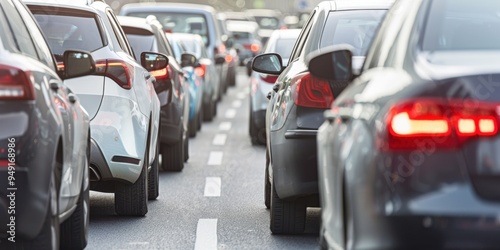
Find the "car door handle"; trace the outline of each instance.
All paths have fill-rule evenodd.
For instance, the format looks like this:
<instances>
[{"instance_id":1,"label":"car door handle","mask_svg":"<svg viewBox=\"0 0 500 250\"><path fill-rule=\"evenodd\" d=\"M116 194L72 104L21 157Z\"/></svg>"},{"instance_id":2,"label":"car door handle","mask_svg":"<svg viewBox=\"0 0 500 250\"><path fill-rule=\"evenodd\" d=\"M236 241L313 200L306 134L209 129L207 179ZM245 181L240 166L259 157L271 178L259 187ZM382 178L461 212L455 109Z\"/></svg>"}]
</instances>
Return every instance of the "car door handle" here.
<instances>
[{"instance_id":1,"label":"car door handle","mask_svg":"<svg viewBox=\"0 0 500 250\"><path fill-rule=\"evenodd\" d=\"M57 82L51 81L49 85L50 87L53 91L57 91L59 88L59 84Z\"/></svg>"},{"instance_id":2,"label":"car door handle","mask_svg":"<svg viewBox=\"0 0 500 250\"><path fill-rule=\"evenodd\" d=\"M276 92L278 92L280 88L281 84L277 83L274 85L273 86L273 90Z\"/></svg>"},{"instance_id":3,"label":"car door handle","mask_svg":"<svg viewBox=\"0 0 500 250\"><path fill-rule=\"evenodd\" d=\"M75 94L71 93L69 94L68 95L68 101L73 104L77 102L77 98Z\"/></svg>"},{"instance_id":4,"label":"car door handle","mask_svg":"<svg viewBox=\"0 0 500 250\"><path fill-rule=\"evenodd\" d=\"M272 92L270 92L272 91L268 92L267 96L266 96L268 100L271 100L272 96Z\"/></svg>"},{"instance_id":5,"label":"car door handle","mask_svg":"<svg viewBox=\"0 0 500 250\"><path fill-rule=\"evenodd\" d=\"M151 74L149 73L144 73L144 76L146 80L149 80L151 78Z\"/></svg>"}]
</instances>

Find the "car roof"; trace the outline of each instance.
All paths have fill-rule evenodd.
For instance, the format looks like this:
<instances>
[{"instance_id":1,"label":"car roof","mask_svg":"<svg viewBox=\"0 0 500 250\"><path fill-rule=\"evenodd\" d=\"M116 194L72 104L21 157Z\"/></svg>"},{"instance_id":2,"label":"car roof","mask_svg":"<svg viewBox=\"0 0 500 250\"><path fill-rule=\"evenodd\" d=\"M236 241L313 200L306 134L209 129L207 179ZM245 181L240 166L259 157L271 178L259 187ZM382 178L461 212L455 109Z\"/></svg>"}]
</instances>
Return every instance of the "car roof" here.
<instances>
[{"instance_id":1,"label":"car roof","mask_svg":"<svg viewBox=\"0 0 500 250\"><path fill-rule=\"evenodd\" d=\"M61 8L74 9L97 13L95 9L92 7L86 4L87 1L74 1L53 0L26 0L28 1L23 1L26 5L33 6L45 6L54 7L52 8L47 8L47 10L52 10L49 12L56 12L56 8Z\"/></svg>"},{"instance_id":2,"label":"car roof","mask_svg":"<svg viewBox=\"0 0 500 250\"><path fill-rule=\"evenodd\" d=\"M395 0L368 0L370 1L362 0L335 0L331 2L333 2L335 10L346 10L367 9L387 9L391 7Z\"/></svg>"},{"instance_id":3,"label":"car roof","mask_svg":"<svg viewBox=\"0 0 500 250\"><path fill-rule=\"evenodd\" d=\"M252 21L239 21L229 20L226 22L227 28L230 31L237 31L250 32L252 33L259 29L259 27L257 23Z\"/></svg>"},{"instance_id":4,"label":"car roof","mask_svg":"<svg viewBox=\"0 0 500 250\"><path fill-rule=\"evenodd\" d=\"M124 26L136 28L147 30L154 34L153 30L151 26L148 22L146 18L135 17L125 16L117 16L119 22L121 26Z\"/></svg>"},{"instance_id":5,"label":"car roof","mask_svg":"<svg viewBox=\"0 0 500 250\"><path fill-rule=\"evenodd\" d=\"M273 36L275 32L278 37L278 39L297 39L297 38L300 33L301 29L287 29L283 30L276 30L273 32Z\"/></svg>"},{"instance_id":6,"label":"car roof","mask_svg":"<svg viewBox=\"0 0 500 250\"><path fill-rule=\"evenodd\" d=\"M133 3L125 4L122 8L120 12L122 13L126 13L130 10L139 11L137 10L148 11L159 11L172 10L184 12L202 13L206 13L208 12L214 14L216 13L216 10L212 7L208 5L199 4L181 3L158 3Z\"/></svg>"},{"instance_id":7,"label":"car roof","mask_svg":"<svg viewBox=\"0 0 500 250\"><path fill-rule=\"evenodd\" d=\"M277 11L278 10L266 9L249 9L245 10L245 13L249 14L253 16L275 16L273 17L281 16L281 12Z\"/></svg>"},{"instance_id":8,"label":"car roof","mask_svg":"<svg viewBox=\"0 0 500 250\"><path fill-rule=\"evenodd\" d=\"M181 33L172 33L172 36L175 37L176 37L182 40L193 39L199 40L199 41L203 42L203 40L201 36L197 34Z\"/></svg>"}]
</instances>

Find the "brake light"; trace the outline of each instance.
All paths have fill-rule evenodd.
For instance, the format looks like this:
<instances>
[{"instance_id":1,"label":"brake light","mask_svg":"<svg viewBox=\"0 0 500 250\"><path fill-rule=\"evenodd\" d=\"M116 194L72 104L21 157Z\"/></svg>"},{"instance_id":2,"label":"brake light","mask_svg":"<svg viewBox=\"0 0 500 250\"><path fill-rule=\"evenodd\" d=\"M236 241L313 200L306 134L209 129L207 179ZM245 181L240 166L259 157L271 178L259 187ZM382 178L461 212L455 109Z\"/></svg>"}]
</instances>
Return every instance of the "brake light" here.
<instances>
[{"instance_id":1,"label":"brake light","mask_svg":"<svg viewBox=\"0 0 500 250\"><path fill-rule=\"evenodd\" d=\"M125 89L131 89L131 85L130 74L127 64L123 61L114 59L107 59L105 60L100 60L96 61L96 75L102 75L108 77L112 79L121 87Z\"/></svg>"},{"instance_id":2,"label":"brake light","mask_svg":"<svg viewBox=\"0 0 500 250\"><path fill-rule=\"evenodd\" d=\"M264 81L271 84L274 84L278 78L278 76L274 75L270 75L260 74L260 78Z\"/></svg>"},{"instance_id":3,"label":"brake light","mask_svg":"<svg viewBox=\"0 0 500 250\"><path fill-rule=\"evenodd\" d=\"M0 160L0 168L7 168L9 165L9 161L7 160Z\"/></svg>"},{"instance_id":4,"label":"brake light","mask_svg":"<svg viewBox=\"0 0 500 250\"><path fill-rule=\"evenodd\" d=\"M168 66L164 68L159 70L151 71L150 74L154 76L157 80L167 79L168 81L170 78L171 73L172 75L172 69L170 65L166 65Z\"/></svg>"},{"instance_id":5,"label":"brake light","mask_svg":"<svg viewBox=\"0 0 500 250\"><path fill-rule=\"evenodd\" d=\"M220 54L224 54L226 52L226 48L224 44L220 44L219 46L215 47L214 48L214 56Z\"/></svg>"},{"instance_id":6,"label":"brake light","mask_svg":"<svg viewBox=\"0 0 500 250\"><path fill-rule=\"evenodd\" d=\"M205 75L207 66L205 64L201 64L200 66L195 68L195 72L199 77L203 78Z\"/></svg>"},{"instance_id":7,"label":"brake light","mask_svg":"<svg viewBox=\"0 0 500 250\"><path fill-rule=\"evenodd\" d=\"M0 64L0 100L34 100L35 98L31 72L22 70L18 68L6 65Z\"/></svg>"},{"instance_id":8,"label":"brake light","mask_svg":"<svg viewBox=\"0 0 500 250\"><path fill-rule=\"evenodd\" d=\"M256 53L260 50L260 46L257 44L251 44L250 49L252 52Z\"/></svg>"},{"instance_id":9,"label":"brake light","mask_svg":"<svg viewBox=\"0 0 500 250\"><path fill-rule=\"evenodd\" d=\"M388 144L382 147L394 150L401 149L418 149L422 143L433 142L436 147L445 148L457 148L464 142L469 139L475 137L495 136L498 132L498 122L497 105L483 102L476 102L472 105L469 101L459 100L429 99L416 99L404 101L392 107L387 118L388 130Z\"/></svg>"},{"instance_id":10,"label":"brake light","mask_svg":"<svg viewBox=\"0 0 500 250\"><path fill-rule=\"evenodd\" d=\"M334 100L334 97L332 92L328 81L313 76L307 72L298 75L293 79L291 83L295 85L294 90L292 87L294 101L296 105L305 107L318 108L329 108Z\"/></svg>"},{"instance_id":11,"label":"brake light","mask_svg":"<svg viewBox=\"0 0 500 250\"><path fill-rule=\"evenodd\" d=\"M226 55L225 57L225 61L228 63L232 62L233 61L233 57L230 55Z\"/></svg>"}]
</instances>

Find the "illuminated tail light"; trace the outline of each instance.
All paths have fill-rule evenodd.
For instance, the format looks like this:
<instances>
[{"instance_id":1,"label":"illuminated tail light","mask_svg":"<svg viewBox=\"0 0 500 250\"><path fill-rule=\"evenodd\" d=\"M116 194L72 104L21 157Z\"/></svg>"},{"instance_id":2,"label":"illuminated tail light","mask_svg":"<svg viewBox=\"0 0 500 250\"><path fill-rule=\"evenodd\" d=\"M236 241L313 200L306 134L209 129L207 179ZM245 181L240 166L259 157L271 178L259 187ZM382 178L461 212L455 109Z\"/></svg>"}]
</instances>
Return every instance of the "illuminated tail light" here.
<instances>
[{"instance_id":1,"label":"illuminated tail light","mask_svg":"<svg viewBox=\"0 0 500 250\"><path fill-rule=\"evenodd\" d=\"M260 46L257 44L251 44L250 49L252 52L256 53L260 50Z\"/></svg>"},{"instance_id":2,"label":"illuminated tail light","mask_svg":"<svg viewBox=\"0 0 500 250\"><path fill-rule=\"evenodd\" d=\"M150 74L156 78L158 80L162 80L164 79L169 80L172 73L172 69L170 65L166 65L168 66L164 68L159 70L151 71Z\"/></svg>"},{"instance_id":3,"label":"illuminated tail light","mask_svg":"<svg viewBox=\"0 0 500 250\"><path fill-rule=\"evenodd\" d=\"M200 77L203 78L205 75L207 66L205 64L201 64L201 66L200 67L196 67L195 69L195 73Z\"/></svg>"},{"instance_id":4,"label":"illuminated tail light","mask_svg":"<svg viewBox=\"0 0 500 250\"><path fill-rule=\"evenodd\" d=\"M226 48L224 44L220 44L218 47L214 47L214 56L220 54L224 54L226 52Z\"/></svg>"},{"instance_id":5,"label":"illuminated tail light","mask_svg":"<svg viewBox=\"0 0 500 250\"><path fill-rule=\"evenodd\" d=\"M225 61L228 63L232 62L233 61L233 57L230 55L226 55L225 57Z\"/></svg>"},{"instance_id":6,"label":"illuminated tail light","mask_svg":"<svg viewBox=\"0 0 500 250\"><path fill-rule=\"evenodd\" d=\"M418 149L422 144L431 143L437 147L444 148L456 148L470 138L477 137L495 136L498 131L498 122L497 105L489 103L459 100L425 99L417 99L415 100L408 100L395 105L391 109L387 118L388 130L388 143L385 147L394 150L401 149L405 150Z\"/></svg>"},{"instance_id":7,"label":"illuminated tail light","mask_svg":"<svg viewBox=\"0 0 500 250\"><path fill-rule=\"evenodd\" d=\"M121 87L125 89L131 89L131 85L130 74L129 69L127 65L124 61L112 59L102 60L96 61L96 75L102 75L108 77L112 79Z\"/></svg>"},{"instance_id":8,"label":"illuminated tail light","mask_svg":"<svg viewBox=\"0 0 500 250\"><path fill-rule=\"evenodd\" d=\"M294 101L296 105L305 107L318 108L329 108L334 100L334 97L329 84L327 80L320 79L315 77L308 73L304 73L296 76L292 81L292 85L296 85L294 89L292 89Z\"/></svg>"},{"instance_id":9,"label":"illuminated tail light","mask_svg":"<svg viewBox=\"0 0 500 250\"><path fill-rule=\"evenodd\" d=\"M261 74L260 77L263 81L271 84L274 84L278 78L278 76L274 75L269 75Z\"/></svg>"},{"instance_id":10,"label":"illuminated tail light","mask_svg":"<svg viewBox=\"0 0 500 250\"><path fill-rule=\"evenodd\" d=\"M32 77L31 73L11 66L5 65L0 64L0 100L34 100L35 98Z\"/></svg>"},{"instance_id":11,"label":"illuminated tail light","mask_svg":"<svg viewBox=\"0 0 500 250\"><path fill-rule=\"evenodd\" d=\"M9 165L9 161L7 160L0 160L0 168L7 168Z\"/></svg>"}]
</instances>

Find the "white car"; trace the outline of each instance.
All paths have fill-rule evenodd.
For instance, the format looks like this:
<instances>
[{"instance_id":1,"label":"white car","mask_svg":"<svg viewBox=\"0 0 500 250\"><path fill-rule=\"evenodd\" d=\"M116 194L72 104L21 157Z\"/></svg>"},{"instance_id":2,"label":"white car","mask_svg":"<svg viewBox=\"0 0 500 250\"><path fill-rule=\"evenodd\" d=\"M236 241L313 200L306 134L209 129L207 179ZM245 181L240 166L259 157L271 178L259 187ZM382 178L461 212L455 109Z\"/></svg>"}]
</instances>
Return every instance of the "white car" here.
<instances>
[{"instance_id":1,"label":"white car","mask_svg":"<svg viewBox=\"0 0 500 250\"><path fill-rule=\"evenodd\" d=\"M144 216L147 212L147 199L155 199L158 195L158 140L160 104L153 85L154 77L135 60L133 52L111 8L102 1L89 1L83 4L78 3L57 1L53 3L28 1L27 4L37 20L56 58L66 50L75 49L90 51L96 62L96 75L68 80L64 83L74 91L89 114L91 131L90 179L92 190L115 193L115 212L120 215Z\"/></svg>"}]
</instances>

